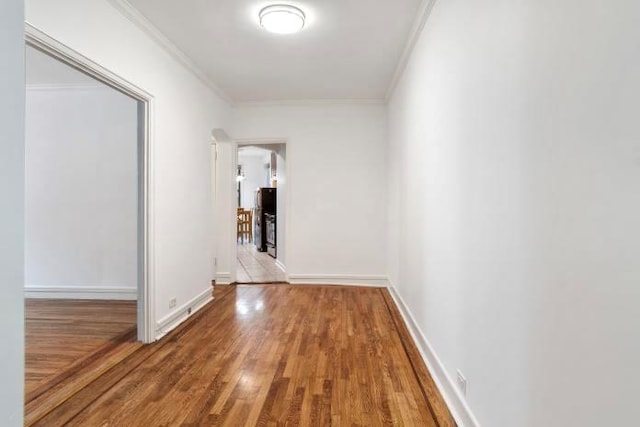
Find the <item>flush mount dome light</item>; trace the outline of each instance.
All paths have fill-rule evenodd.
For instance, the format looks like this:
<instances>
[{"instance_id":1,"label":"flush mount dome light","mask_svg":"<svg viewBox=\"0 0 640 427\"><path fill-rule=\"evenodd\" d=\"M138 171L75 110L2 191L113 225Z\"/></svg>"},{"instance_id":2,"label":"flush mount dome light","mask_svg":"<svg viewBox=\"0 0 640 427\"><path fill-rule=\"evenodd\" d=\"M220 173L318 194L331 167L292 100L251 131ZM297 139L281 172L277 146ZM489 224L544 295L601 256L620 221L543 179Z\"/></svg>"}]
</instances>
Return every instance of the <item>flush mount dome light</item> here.
<instances>
[{"instance_id":1,"label":"flush mount dome light","mask_svg":"<svg viewBox=\"0 0 640 427\"><path fill-rule=\"evenodd\" d=\"M299 31L304 27L305 21L305 14L298 8L288 5L281 5L271 5L264 8L259 12L260 25L268 31L273 33L282 34L291 34Z\"/></svg>"}]
</instances>

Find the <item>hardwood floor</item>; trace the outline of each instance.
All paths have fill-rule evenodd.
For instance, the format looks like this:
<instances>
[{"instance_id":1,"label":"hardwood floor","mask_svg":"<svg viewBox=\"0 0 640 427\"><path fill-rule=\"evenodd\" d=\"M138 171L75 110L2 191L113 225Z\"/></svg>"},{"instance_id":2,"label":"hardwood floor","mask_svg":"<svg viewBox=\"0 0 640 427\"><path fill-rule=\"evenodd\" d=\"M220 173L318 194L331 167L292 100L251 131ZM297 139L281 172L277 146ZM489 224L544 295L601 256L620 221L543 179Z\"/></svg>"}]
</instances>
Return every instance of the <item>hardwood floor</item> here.
<instances>
[{"instance_id":1,"label":"hardwood floor","mask_svg":"<svg viewBox=\"0 0 640 427\"><path fill-rule=\"evenodd\" d=\"M237 244L237 246L237 282L242 284L245 283L270 283L285 282L286 278L285 274L275 263L276 260L265 252L259 252L252 243Z\"/></svg>"},{"instance_id":2,"label":"hardwood floor","mask_svg":"<svg viewBox=\"0 0 640 427\"><path fill-rule=\"evenodd\" d=\"M159 342L140 348L37 421L35 425L50 426L65 425L88 426L107 425L126 426L149 425L183 426L360 425L455 426L421 360L415 360L417 351L401 321L386 289L325 286L253 285L248 286L217 286L214 291L215 300Z\"/></svg>"},{"instance_id":3,"label":"hardwood floor","mask_svg":"<svg viewBox=\"0 0 640 427\"><path fill-rule=\"evenodd\" d=\"M25 424L29 426L32 421L51 410L137 349L141 346L136 340L136 301L61 300L27 299L25 303Z\"/></svg>"},{"instance_id":4,"label":"hardwood floor","mask_svg":"<svg viewBox=\"0 0 640 427\"><path fill-rule=\"evenodd\" d=\"M66 300L38 299L26 299L25 304L25 388L27 394L31 393L38 385L66 370L77 361L87 356L104 345L136 329L136 301Z\"/></svg>"}]
</instances>

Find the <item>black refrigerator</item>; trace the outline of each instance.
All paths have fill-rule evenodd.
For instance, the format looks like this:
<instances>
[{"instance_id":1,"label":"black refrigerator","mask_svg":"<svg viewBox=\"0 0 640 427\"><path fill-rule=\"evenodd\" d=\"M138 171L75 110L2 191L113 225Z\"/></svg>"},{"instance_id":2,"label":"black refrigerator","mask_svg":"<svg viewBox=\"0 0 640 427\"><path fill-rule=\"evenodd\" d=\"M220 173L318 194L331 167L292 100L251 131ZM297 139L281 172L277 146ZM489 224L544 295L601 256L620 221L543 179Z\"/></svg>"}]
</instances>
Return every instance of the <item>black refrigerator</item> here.
<instances>
[{"instance_id":1,"label":"black refrigerator","mask_svg":"<svg viewBox=\"0 0 640 427\"><path fill-rule=\"evenodd\" d=\"M257 250L263 252L268 252L271 256L276 257L276 217L277 213L276 209L277 203L276 188L260 188L256 193L256 201L255 199L256 212L254 218L254 240Z\"/></svg>"}]
</instances>

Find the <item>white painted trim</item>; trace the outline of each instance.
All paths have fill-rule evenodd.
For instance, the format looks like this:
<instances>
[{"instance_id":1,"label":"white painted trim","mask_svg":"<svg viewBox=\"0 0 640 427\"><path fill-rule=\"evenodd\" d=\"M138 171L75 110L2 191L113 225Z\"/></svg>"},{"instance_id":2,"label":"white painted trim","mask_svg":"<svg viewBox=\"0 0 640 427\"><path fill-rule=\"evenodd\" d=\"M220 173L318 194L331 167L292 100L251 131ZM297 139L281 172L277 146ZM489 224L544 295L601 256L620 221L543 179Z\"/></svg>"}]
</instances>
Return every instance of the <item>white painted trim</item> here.
<instances>
[{"instance_id":1,"label":"white painted trim","mask_svg":"<svg viewBox=\"0 0 640 427\"><path fill-rule=\"evenodd\" d=\"M138 329L144 324L144 331L138 331L138 339L145 343L152 343L155 339L152 326L156 322L155 305L155 227L156 221L155 194L155 102L151 96L144 104L146 123L144 123L144 130L146 134L146 144L143 155L143 191L145 195L142 210L142 227L144 231L142 257L140 261L142 265L141 270L142 276L140 280L143 284L138 287Z\"/></svg>"},{"instance_id":2,"label":"white painted trim","mask_svg":"<svg viewBox=\"0 0 640 427\"><path fill-rule=\"evenodd\" d=\"M442 395L458 426L463 427L480 427L479 423L473 414L465 399L459 392L454 380L447 373L446 368L421 330L407 306L395 287L389 283L389 291L405 322L436 385Z\"/></svg>"},{"instance_id":3,"label":"white painted trim","mask_svg":"<svg viewBox=\"0 0 640 427\"><path fill-rule=\"evenodd\" d=\"M292 229L293 195L296 182L292 178L292 173L291 173L295 150L294 145L285 140L286 147L285 152L286 156L285 163L285 184L286 188L285 195L285 224L284 222L285 233L284 246L285 252L283 257L282 254L278 260L285 269L284 270L286 283L290 281L289 273L285 266L289 263L292 245Z\"/></svg>"},{"instance_id":4,"label":"white painted trim","mask_svg":"<svg viewBox=\"0 0 640 427\"><path fill-rule=\"evenodd\" d=\"M282 272L286 273L286 268L285 264L284 264L280 261L282 260L276 259L275 264ZM285 235L286 237L286 234Z\"/></svg>"},{"instance_id":5,"label":"white painted trim","mask_svg":"<svg viewBox=\"0 0 640 427\"><path fill-rule=\"evenodd\" d=\"M387 101L384 99L355 99L345 98L343 99L311 99L289 100L259 101L244 101L234 103L234 107L244 108L253 107L266 107L289 106L297 107L314 106L324 106L347 105L383 105Z\"/></svg>"},{"instance_id":6,"label":"white painted trim","mask_svg":"<svg viewBox=\"0 0 640 427\"><path fill-rule=\"evenodd\" d=\"M126 0L108 0L109 3L120 13L159 45L168 54L212 90L222 99L233 106L233 101L221 88L217 86L201 68L166 36L140 12Z\"/></svg>"},{"instance_id":7,"label":"white painted trim","mask_svg":"<svg viewBox=\"0 0 640 427\"><path fill-rule=\"evenodd\" d=\"M87 83L79 84L75 83L63 84L26 84L26 91L73 91L104 90L104 91L113 89L108 86L97 82L94 84Z\"/></svg>"},{"instance_id":8,"label":"white painted trim","mask_svg":"<svg viewBox=\"0 0 640 427\"><path fill-rule=\"evenodd\" d=\"M208 303L213 300L212 292L212 288L209 284L206 289L186 303L177 308L166 316L158 321L156 329L156 339L159 339L165 335L202 308Z\"/></svg>"},{"instance_id":9,"label":"white painted trim","mask_svg":"<svg viewBox=\"0 0 640 427\"><path fill-rule=\"evenodd\" d=\"M212 200L211 207L212 210L211 215L211 226L210 239L213 251L212 268L212 279L215 283L217 276L217 269L218 251L217 240L219 237L218 233L219 233L217 221L217 170L218 166L217 157L218 157L217 144L212 135L211 139L210 152L210 173L211 177L210 181L211 187L210 192Z\"/></svg>"},{"instance_id":10,"label":"white painted trim","mask_svg":"<svg viewBox=\"0 0 640 427\"><path fill-rule=\"evenodd\" d=\"M324 284L337 285L356 286L387 287L388 285L388 280L386 276L378 275L348 275L326 274L289 274L289 283L298 285L309 284Z\"/></svg>"},{"instance_id":11,"label":"white painted trim","mask_svg":"<svg viewBox=\"0 0 640 427\"><path fill-rule=\"evenodd\" d=\"M237 204L236 200L237 190L236 172L238 168L238 145L235 141L231 141L232 159L232 164L231 171L232 175L230 179L231 183L231 190L230 192L231 198L228 227L230 231L228 245L229 243L229 251L231 260L230 265L231 272L230 277L230 281L233 283L237 282L238 260L237 255L238 251L237 246Z\"/></svg>"},{"instance_id":12,"label":"white painted trim","mask_svg":"<svg viewBox=\"0 0 640 427\"><path fill-rule=\"evenodd\" d=\"M287 138L285 137L275 138L246 138L234 139L234 140L240 148L242 146L261 145L287 144Z\"/></svg>"},{"instance_id":13,"label":"white painted trim","mask_svg":"<svg viewBox=\"0 0 640 427\"><path fill-rule=\"evenodd\" d=\"M32 46L102 82L110 87L139 101L143 107L145 122L138 125L142 127L144 135L139 162L141 169L142 179L140 193L144 196L138 201L141 205L138 219L140 224L139 247L139 271L137 321L138 339L146 344L155 341L155 214L154 133L155 103L153 95L119 76L25 21L25 42Z\"/></svg>"},{"instance_id":14,"label":"white painted trim","mask_svg":"<svg viewBox=\"0 0 640 427\"><path fill-rule=\"evenodd\" d=\"M231 276L232 276L230 272L220 272L216 274L216 278L215 283L217 285L227 285L232 283Z\"/></svg>"},{"instance_id":15,"label":"white painted trim","mask_svg":"<svg viewBox=\"0 0 640 427\"><path fill-rule=\"evenodd\" d=\"M421 35L434 7L436 0L422 0L417 13L416 18L413 24L404 47L402 54L394 72L394 74L385 94L385 102L388 102L403 74L411 58L413 51L418 40Z\"/></svg>"},{"instance_id":16,"label":"white painted trim","mask_svg":"<svg viewBox=\"0 0 640 427\"><path fill-rule=\"evenodd\" d=\"M137 300L137 289L134 287L122 287L86 286L39 286L27 285L24 290L25 294L25 298L67 299L113 300Z\"/></svg>"},{"instance_id":17,"label":"white painted trim","mask_svg":"<svg viewBox=\"0 0 640 427\"><path fill-rule=\"evenodd\" d=\"M78 52L46 33L29 23L25 21L25 39L28 44L61 61L68 65L81 71L113 88L134 98L143 102L153 99L153 95L107 69Z\"/></svg>"},{"instance_id":18,"label":"white painted trim","mask_svg":"<svg viewBox=\"0 0 640 427\"><path fill-rule=\"evenodd\" d=\"M228 284L236 281L237 246L236 231L236 220L237 222L235 197L236 191L236 181L235 176L237 165L237 145L222 128L216 128L212 130L212 138L215 143L217 148L216 161L216 187L214 190L214 198L217 202L221 200L218 192L220 188L227 185L230 193L229 199L227 199L228 204L222 203L217 203L218 206L222 206L221 211L216 210L216 214L214 216L215 226L218 242L216 242L216 256L219 261L221 254L228 254L230 258L228 266L222 267L230 270L216 273L216 284ZM222 175L222 164L228 164L227 162L232 163L228 175ZM221 238L221 230L230 231L228 238ZM225 152L229 149L230 159L226 155L220 155L221 150ZM225 184L225 179L229 180L228 184Z\"/></svg>"}]
</instances>

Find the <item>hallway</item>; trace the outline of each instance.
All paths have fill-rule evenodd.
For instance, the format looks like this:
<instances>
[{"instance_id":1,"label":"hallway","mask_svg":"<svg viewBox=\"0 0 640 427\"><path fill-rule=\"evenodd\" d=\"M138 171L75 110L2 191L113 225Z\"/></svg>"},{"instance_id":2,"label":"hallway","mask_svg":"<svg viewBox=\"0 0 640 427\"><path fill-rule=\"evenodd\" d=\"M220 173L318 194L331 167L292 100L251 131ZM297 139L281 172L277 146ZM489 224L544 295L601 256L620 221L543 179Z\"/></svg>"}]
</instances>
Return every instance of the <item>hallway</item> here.
<instances>
[{"instance_id":1,"label":"hallway","mask_svg":"<svg viewBox=\"0 0 640 427\"><path fill-rule=\"evenodd\" d=\"M214 301L159 342L141 348L36 423L43 426L76 425L170 425L229 426L278 425L360 425L455 426L424 366L386 289L325 286L216 286Z\"/></svg>"}]
</instances>

